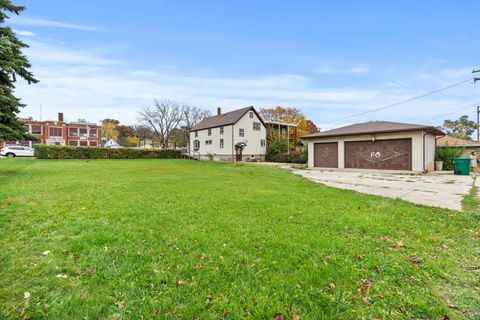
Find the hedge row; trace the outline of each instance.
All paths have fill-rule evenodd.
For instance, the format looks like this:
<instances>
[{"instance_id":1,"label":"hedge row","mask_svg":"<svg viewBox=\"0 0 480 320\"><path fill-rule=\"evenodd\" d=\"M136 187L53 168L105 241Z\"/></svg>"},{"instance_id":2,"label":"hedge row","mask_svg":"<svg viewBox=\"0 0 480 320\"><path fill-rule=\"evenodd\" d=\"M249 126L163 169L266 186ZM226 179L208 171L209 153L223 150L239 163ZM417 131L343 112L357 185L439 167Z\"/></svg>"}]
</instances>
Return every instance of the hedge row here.
<instances>
[{"instance_id":1,"label":"hedge row","mask_svg":"<svg viewBox=\"0 0 480 320\"><path fill-rule=\"evenodd\" d=\"M122 148L116 149L93 147L77 147L38 145L34 145L34 154L37 159L133 159L156 158L166 158L168 159L181 158L181 151L172 149L142 149Z\"/></svg>"}]
</instances>

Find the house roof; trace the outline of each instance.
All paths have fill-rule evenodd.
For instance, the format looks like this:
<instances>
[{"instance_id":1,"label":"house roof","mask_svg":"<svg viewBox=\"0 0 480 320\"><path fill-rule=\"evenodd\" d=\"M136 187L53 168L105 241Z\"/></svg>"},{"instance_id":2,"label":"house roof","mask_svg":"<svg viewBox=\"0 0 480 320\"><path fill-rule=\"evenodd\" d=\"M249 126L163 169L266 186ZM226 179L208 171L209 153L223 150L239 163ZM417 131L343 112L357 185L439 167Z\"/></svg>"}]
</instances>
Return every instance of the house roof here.
<instances>
[{"instance_id":1,"label":"house roof","mask_svg":"<svg viewBox=\"0 0 480 320\"><path fill-rule=\"evenodd\" d=\"M437 140L437 146L442 147L452 146L455 147L480 147L480 143L476 141L457 138L450 136L446 136L442 137Z\"/></svg>"},{"instance_id":2,"label":"house roof","mask_svg":"<svg viewBox=\"0 0 480 320\"><path fill-rule=\"evenodd\" d=\"M438 136L445 135L442 131L433 126L410 124L382 121L370 121L370 122L355 124L323 132L316 133L304 136L305 139L321 137L345 136L356 135L386 133L413 131L426 131Z\"/></svg>"},{"instance_id":3,"label":"house roof","mask_svg":"<svg viewBox=\"0 0 480 320\"><path fill-rule=\"evenodd\" d=\"M255 112L255 113L265 127L265 124L263 120L259 115L253 106L249 106L251 107L247 107L229 112L205 118L199 123L190 130L195 131L234 124L240 120L247 112L251 110Z\"/></svg>"}]
</instances>

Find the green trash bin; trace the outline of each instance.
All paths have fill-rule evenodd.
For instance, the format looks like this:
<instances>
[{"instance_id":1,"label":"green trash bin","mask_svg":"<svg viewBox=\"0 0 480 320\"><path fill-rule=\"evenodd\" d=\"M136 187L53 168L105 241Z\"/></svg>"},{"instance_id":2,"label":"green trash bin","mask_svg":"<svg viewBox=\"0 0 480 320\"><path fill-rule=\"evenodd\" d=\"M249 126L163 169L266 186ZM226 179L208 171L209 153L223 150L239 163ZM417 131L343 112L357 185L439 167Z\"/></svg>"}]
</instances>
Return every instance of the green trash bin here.
<instances>
[{"instance_id":1,"label":"green trash bin","mask_svg":"<svg viewBox=\"0 0 480 320\"><path fill-rule=\"evenodd\" d=\"M464 157L453 158L454 168L454 173L457 175L470 175L470 158Z\"/></svg>"}]
</instances>

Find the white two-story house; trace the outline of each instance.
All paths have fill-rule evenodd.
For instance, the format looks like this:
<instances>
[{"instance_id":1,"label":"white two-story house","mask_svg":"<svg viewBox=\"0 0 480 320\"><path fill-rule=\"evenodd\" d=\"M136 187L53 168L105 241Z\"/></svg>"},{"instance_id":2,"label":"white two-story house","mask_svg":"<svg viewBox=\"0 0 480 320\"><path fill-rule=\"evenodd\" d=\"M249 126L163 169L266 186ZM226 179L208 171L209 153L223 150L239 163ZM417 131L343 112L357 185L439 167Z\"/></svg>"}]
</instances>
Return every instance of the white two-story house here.
<instances>
[{"instance_id":1,"label":"white two-story house","mask_svg":"<svg viewBox=\"0 0 480 320\"><path fill-rule=\"evenodd\" d=\"M196 125L190 132L190 148L194 154L205 160L212 156L214 160L221 161L265 161L267 137L266 127L264 122L257 112L254 107L247 107L222 114L220 108L217 109L217 115L206 118Z\"/></svg>"}]
</instances>

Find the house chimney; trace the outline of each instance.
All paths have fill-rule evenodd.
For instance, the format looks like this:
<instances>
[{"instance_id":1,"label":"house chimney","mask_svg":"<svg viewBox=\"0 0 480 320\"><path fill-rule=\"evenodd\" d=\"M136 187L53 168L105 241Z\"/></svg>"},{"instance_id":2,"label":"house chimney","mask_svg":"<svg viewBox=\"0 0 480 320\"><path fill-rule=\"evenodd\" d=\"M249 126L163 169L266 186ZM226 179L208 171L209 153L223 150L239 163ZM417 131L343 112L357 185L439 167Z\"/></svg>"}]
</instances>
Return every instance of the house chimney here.
<instances>
[{"instance_id":1,"label":"house chimney","mask_svg":"<svg viewBox=\"0 0 480 320\"><path fill-rule=\"evenodd\" d=\"M64 120L64 118L63 113L58 113L58 120L59 122L63 122Z\"/></svg>"},{"instance_id":2,"label":"house chimney","mask_svg":"<svg viewBox=\"0 0 480 320\"><path fill-rule=\"evenodd\" d=\"M221 107L217 107L217 115L221 115Z\"/></svg>"}]
</instances>

